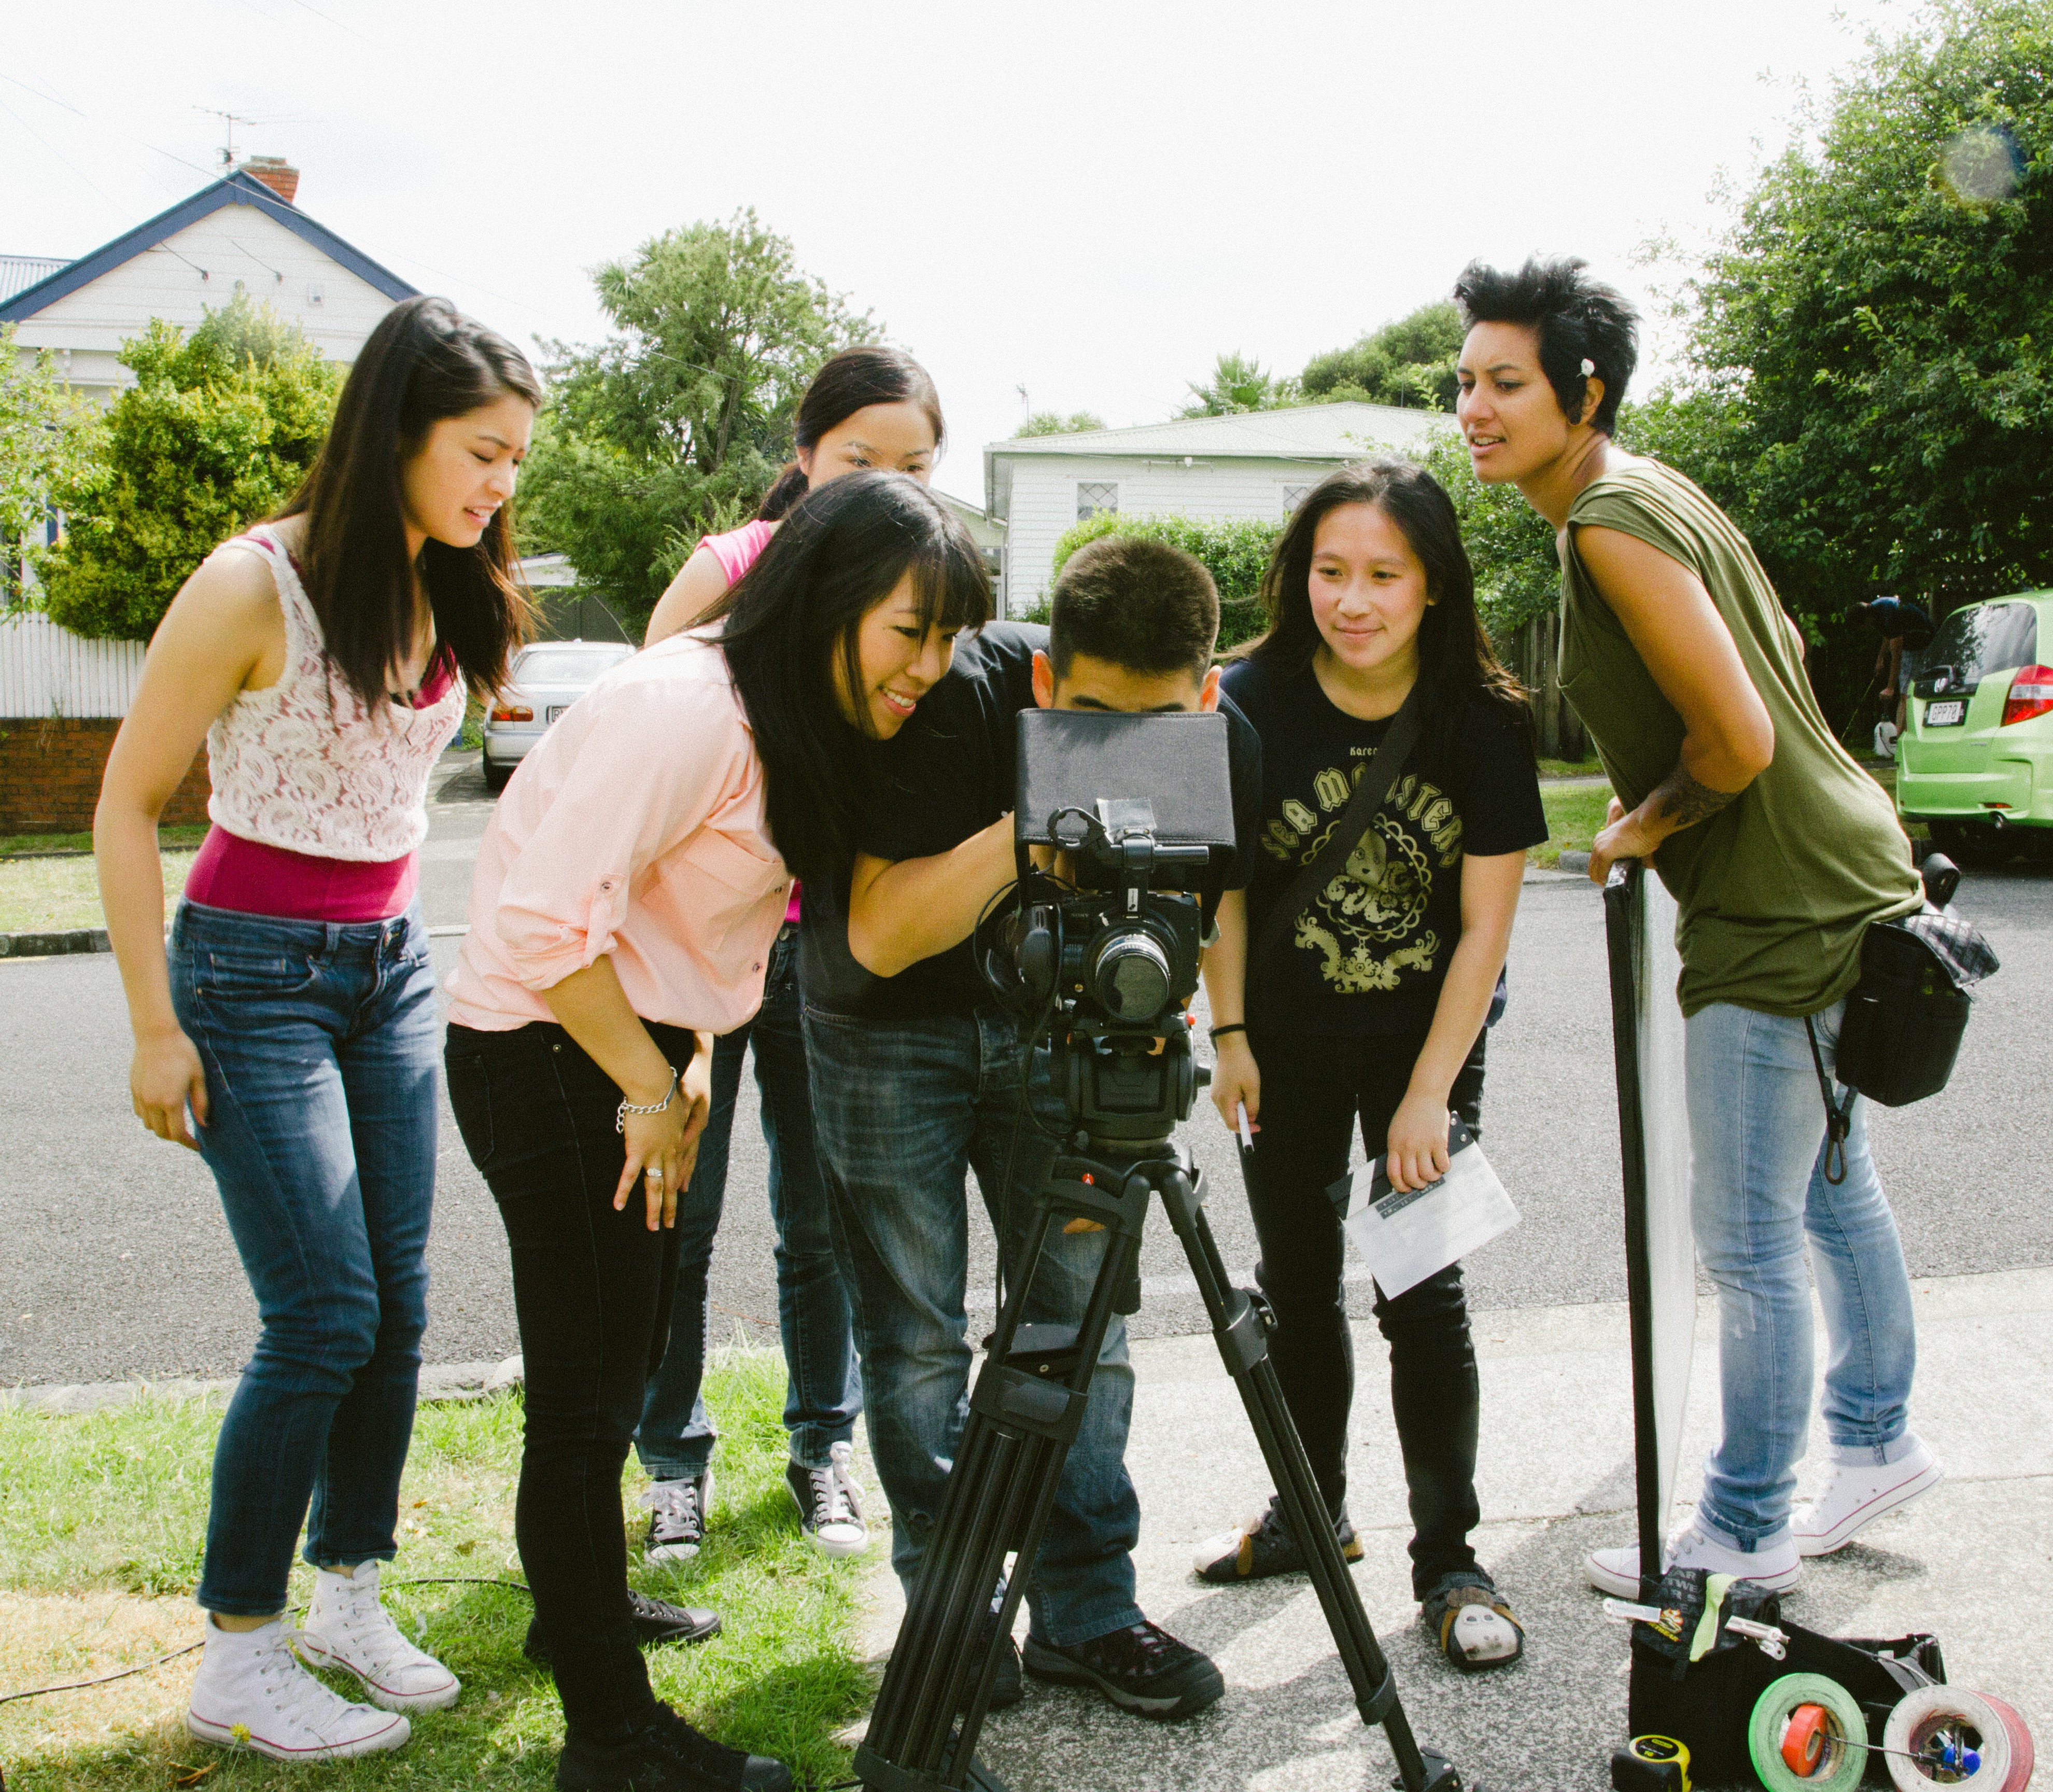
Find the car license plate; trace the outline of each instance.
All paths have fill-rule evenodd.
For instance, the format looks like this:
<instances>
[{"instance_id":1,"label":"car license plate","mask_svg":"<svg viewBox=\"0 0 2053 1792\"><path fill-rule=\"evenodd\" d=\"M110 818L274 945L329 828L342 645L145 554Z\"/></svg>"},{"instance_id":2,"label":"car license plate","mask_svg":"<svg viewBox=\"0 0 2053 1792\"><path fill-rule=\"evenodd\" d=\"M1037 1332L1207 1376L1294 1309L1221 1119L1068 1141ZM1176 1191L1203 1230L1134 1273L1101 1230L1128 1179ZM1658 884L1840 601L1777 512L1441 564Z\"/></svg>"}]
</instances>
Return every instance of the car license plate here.
<instances>
[{"instance_id":1,"label":"car license plate","mask_svg":"<svg viewBox=\"0 0 2053 1792\"><path fill-rule=\"evenodd\" d=\"M548 705L545 710L545 723L552 725L567 710L569 705Z\"/></svg>"},{"instance_id":2,"label":"car license plate","mask_svg":"<svg viewBox=\"0 0 2053 1792\"><path fill-rule=\"evenodd\" d=\"M1934 727L1959 725L1965 722L1966 706L1965 699L1929 702L1924 712L1923 721L1927 726ZM552 710L551 713L552 721L556 712Z\"/></svg>"}]
</instances>

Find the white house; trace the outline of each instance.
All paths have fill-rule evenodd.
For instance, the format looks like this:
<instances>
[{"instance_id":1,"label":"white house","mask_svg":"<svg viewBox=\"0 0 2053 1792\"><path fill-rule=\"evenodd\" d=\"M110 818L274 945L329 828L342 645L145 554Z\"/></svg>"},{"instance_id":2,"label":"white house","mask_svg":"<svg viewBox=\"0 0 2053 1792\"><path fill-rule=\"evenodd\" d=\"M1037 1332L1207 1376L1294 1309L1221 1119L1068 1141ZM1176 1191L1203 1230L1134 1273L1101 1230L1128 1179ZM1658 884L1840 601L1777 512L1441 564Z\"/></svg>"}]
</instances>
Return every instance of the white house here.
<instances>
[{"instance_id":1,"label":"white house","mask_svg":"<svg viewBox=\"0 0 2053 1792\"><path fill-rule=\"evenodd\" d=\"M300 174L278 158L252 158L186 200L77 260L0 255L0 323L14 324L18 351L49 351L58 376L99 403L134 379L116 360L123 340L141 334L151 318L163 318L189 331L237 292L245 292L306 332L328 359L347 366L392 305L414 295L415 289L301 211L293 204Z\"/></svg>"},{"instance_id":2,"label":"white house","mask_svg":"<svg viewBox=\"0 0 2053 1792\"><path fill-rule=\"evenodd\" d=\"M1246 517L1279 520L1333 467L1386 448L1414 449L1434 430L1451 422L1441 413L1352 402L1185 419L1132 427L1015 438L988 444L983 450L987 513L1005 529L1000 613L1018 615L1040 601L1050 585L1054 553L1060 536L1081 519L1104 509L1214 519Z\"/></svg>"}]
</instances>

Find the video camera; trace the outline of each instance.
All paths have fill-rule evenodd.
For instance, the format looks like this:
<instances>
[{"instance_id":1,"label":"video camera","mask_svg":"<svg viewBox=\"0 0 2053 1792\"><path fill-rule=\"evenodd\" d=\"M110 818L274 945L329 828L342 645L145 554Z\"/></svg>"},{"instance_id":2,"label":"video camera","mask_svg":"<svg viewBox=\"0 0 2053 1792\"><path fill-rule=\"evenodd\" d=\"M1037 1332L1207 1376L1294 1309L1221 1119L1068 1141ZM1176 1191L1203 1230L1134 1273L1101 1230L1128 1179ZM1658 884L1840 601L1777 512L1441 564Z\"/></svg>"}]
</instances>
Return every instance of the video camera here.
<instances>
[{"instance_id":1,"label":"video camera","mask_svg":"<svg viewBox=\"0 0 2053 1792\"><path fill-rule=\"evenodd\" d=\"M977 959L988 986L1050 1043L1054 1083L1071 1122L1099 1141L1130 1144L1163 1140L1191 1110L1197 1083L1185 1011L1198 986L1199 957L1214 918L1207 873L1230 863L1235 846L1227 718L1209 711L1134 713L1035 709L1019 713L1015 839L1019 875L1008 903L979 929ZM1038 847L1054 864L1036 865Z\"/></svg>"}]
</instances>

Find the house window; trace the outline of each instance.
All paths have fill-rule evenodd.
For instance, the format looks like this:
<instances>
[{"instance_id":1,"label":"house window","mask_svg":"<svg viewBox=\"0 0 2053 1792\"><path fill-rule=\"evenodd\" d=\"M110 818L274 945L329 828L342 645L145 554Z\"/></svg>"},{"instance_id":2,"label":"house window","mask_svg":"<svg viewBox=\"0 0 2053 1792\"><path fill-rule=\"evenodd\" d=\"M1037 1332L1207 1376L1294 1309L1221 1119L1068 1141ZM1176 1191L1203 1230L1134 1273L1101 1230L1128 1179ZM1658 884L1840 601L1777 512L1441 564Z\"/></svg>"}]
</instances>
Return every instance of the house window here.
<instances>
[{"instance_id":1,"label":"house window","mask_svg":"<svg viewBox=\"0 0 2053 1792\"><path fill-rule=\"evenodd\" d=\"M1282 508L1286 516L1293 514L1305 500L1310 489L1307 485L1284 485L1281 489Z\"/></svg>"},{"instance_id":2,"label":"house window","mask_svg":"<svg viewBox=\"0 0 2053 1792\"><path fill-rule=\"evenodd\" d=\"M1077 495L1077 520L1082 521L1101 513L1117 513L1119 507L1117 482L1078 482Z\"/></svg>"}]
</instances>

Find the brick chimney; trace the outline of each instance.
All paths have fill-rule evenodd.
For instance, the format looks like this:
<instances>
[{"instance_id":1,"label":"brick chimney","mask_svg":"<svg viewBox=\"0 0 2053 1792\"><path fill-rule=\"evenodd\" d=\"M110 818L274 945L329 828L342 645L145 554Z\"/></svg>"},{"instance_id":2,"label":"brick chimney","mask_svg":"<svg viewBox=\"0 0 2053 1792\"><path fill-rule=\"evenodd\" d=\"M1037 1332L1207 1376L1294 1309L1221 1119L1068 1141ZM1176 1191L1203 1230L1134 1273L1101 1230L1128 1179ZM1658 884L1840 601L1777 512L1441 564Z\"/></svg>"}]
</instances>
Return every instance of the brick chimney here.
<instances>
[{"instance_id":1,"label":"brick chimney","mask_svg":"<svg viewBox=\"0 0 2053 1792\"><path fill-rule=\"evenodd\" d=\"M288 203L293 202L300 179L300 171L281 157L249 155L239 164L241 170L270 188Z\"/></svg>"}]
</instances>

